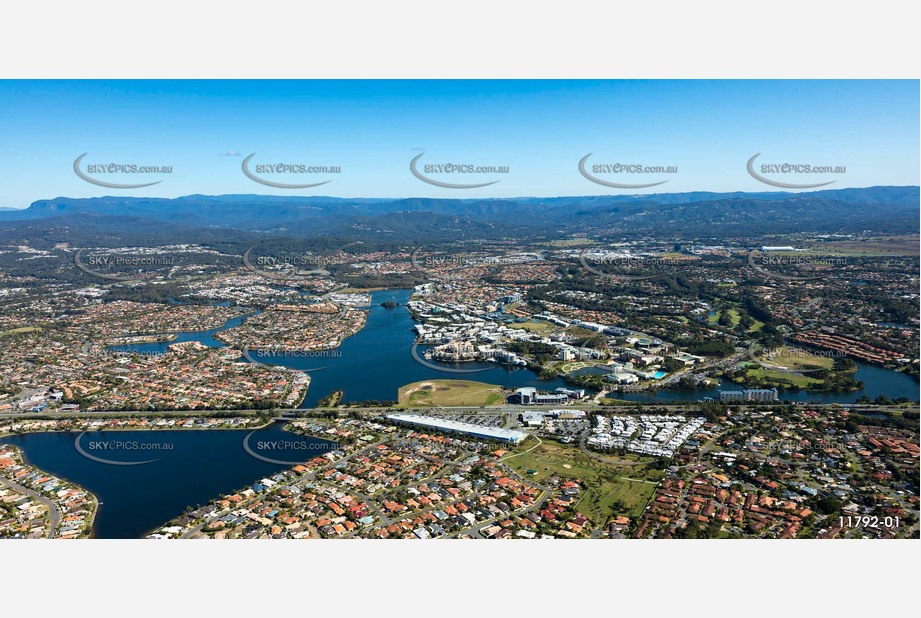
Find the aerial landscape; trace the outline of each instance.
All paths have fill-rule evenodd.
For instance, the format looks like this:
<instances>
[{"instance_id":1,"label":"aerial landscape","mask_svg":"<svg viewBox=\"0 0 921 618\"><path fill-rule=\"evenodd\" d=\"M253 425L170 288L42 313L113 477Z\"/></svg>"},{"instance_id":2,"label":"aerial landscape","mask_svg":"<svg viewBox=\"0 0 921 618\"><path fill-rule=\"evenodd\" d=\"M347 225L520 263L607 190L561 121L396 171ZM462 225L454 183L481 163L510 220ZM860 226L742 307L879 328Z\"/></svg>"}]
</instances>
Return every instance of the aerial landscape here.
<instances>
[{"instance_id":1,"label":"aerial landscape","mask_svg":"<svg viewBox=\"0 0 921 618\"><path fill-rule=\"evenodd\" d=\"M0 82L10 121L8 179L0 210L0 544L5 539L919 539L919 216L917 83L886 82L888 132L833 141L825 120L849 115L848 102L873 98L871 82L784 83L537 83L419 82L369 83ZM664 129L636 128L615 139L612 125L597 133L578 112L596 105L657 107L683 98L692 103L670 109L684 144L715 126L730 128L698 140L712 158L672 147ZM744 125L753 93L803 102L760 130ZM83 123L33 139L56 95L66 94ZM833 143L827 149L791 145L771 132L803 122ZM541 145L556 128L581 132L556 153ZM880 162L900 157L912 172L901 177ZM302 133L294 120L309 109L319 119ZM128 136L121 140L95 132L108 121ZM88 112L100 96L115 101L99 117ZM814 98L833 101L819 111L803 111ZM513 175L529 165L535 170L522 186ZM737 104L709 110L709 96ZM176 111L175 128L153 112ZM238 116L254 123L234 138ZM463 110L481 111L479 130Z\"/></svg>"}]
</instances>

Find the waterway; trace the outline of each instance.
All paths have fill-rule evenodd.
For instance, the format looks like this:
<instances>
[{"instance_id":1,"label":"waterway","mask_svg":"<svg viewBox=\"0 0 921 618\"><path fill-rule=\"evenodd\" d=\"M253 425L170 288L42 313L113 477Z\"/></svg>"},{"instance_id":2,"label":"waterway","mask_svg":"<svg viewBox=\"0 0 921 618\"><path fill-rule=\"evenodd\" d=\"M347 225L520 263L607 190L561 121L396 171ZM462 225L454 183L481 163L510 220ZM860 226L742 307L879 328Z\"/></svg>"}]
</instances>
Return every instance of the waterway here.
<instances>
[{"instance_id":1,"label":"waterway","mask_svg":"<svg viewBox=\"0 0 921 618\"><path fill-rule=\"evenodd\" d=\"M306 460L335 448L334 443L284 431L280 422L252 432L247 444L256 455L286 463L271 463L257 458L244 450L244 440L251 430L148 430L33 433L0 437L0 443L11 443L21 448L27 463L81 486L93 493L100 502L93 529L94 538L141 538L185 511L186 507L202 505L219 496L250 486L258 480L290 468L293 462ZM118 465L95 461L80 453L81 449L90 455L117 462L156 461L139 465ZM79 449L75 443L79 436Z\"/></svg>"},{"instance_id":2,"label":"waterway","mask_svg":"<svg viewBox=\"0 0 921 618\"><path fill-rule=\"evenodd\" d=\"M343 390L343 402L395 400L400 386L417 381L433 379L465 379L501 385L507 388L533 386L545 391L568 385L560 378L540 380L535 373L525 368L486 363L447 364L433 361L424 366L413 359L411 349L415 339L413 328L414 322L406 306L412 290L385 290L373 292L367 323L363 329L345 340L331 357L280 357L260 356L259 361L310 371L311 385L301 407L314 407L321 398L336 390ZM905 397L912 401L919 401L919 385L910 376L857 361L855 377L865 383L863 391L832 393L781 391L780 399L829 403L853 403L864 394L872 400L881 395L891 398ZM718 390L738 390L740 386L720 381L710 389L693 391L665 390L650 392L624 393L616 398L634 401L694 401L709 397L718 397ZM223 346L212 336L218 331L238 325L244 318L233 318L220 328L196 333L182 333L172 342L117 346L112 349L163 352L170 343L194 340L213 347ZM446 368L483 369L477 372L457 373L436 369L431 366ZM379 306L385 300L400 304L390 309Z\"/></svg>"},{"instance_id":3,"label":"waterway","mask_svg":"<svg viewBox=\"0 0 921 618\"><path fill-rule=\"evenodd\" d=\"M893 399L904 397L911 401L919 401L919 385L913 378L902 373L856 361L857 371L853 374L855 378L864 382L864 390L847 392L822 392L781 390L777 397L782 401L852 404L861 396L867 396L872 400L881 395ZM612 393L611 397L624 400L643 402L695 401L710 397L718 399L720 390L740 390L745 387L723 380L718 380L711 388L693 391L667 390L626 393Z\"/></svg>"},{"instance_id":4,"label":"waterway","mask_svg":"<svg viewBox=\"0 0 921 618\"><path fill-rule=\"evenodd\" d=\"M321 398L337 390L343 390L343 402L396 400L399 387L417 381L435 379L464 379L498 384L510 388L533 386L543 390L550 390L568 385L561 379L540 380L535 373L525 368L488 363L471 363L451 364L432 361L430 365L447 368L478 369L482 371L458 373L443 371L416 362L410 353L415 339L414 322L406 306L412 290L386 290L373 292L367 322L363 329L347 339L328 357L294 357L259 355L259 362L279 365L310 372L311 384L301 407L312 408ZM165 343L136 344L112 347L118 350L134 350L148 353L165 351L169 344L181 341L195 340L212 347L223 346L213 336L216 332L239 324L243 318L235 318L220 328L196 333L183 333L176 341ZM379 305L387 300L400 304L389 309ZM419 346L420 356L424 348Z\"/></svg>"},{"instance_id":5,"label":"waterway","mask_svg":"<svg viewBox=\"0 0 921 618\"><path fill-rule=\"evenodd\" d=\"M248 430L196 430L88 432L79 437L85 451L89 444L114 440L124 443L171 445L169 449L152 450L141 447L118 453L104 453L107 459L129 461L157 459L151 463L127 466L102 463L83 456L75 446L76 433L43 433L0 438L21 447L28 463L87 488L102 502L93 528L96 538L140 538L185 511L186 507L203 504L221 494L233 492L289 468L291 464L334 447L331 443L290 434L274 424L253 433L248 443L257 453L285 463L271 463L250 455L242 446ZM399 386L426 379L466 379L498 384L511 388L533 386L547 391L567 384L561 379L541 380L530 370L487 363L451 365L441 363L419 364L411 356L414 323L406 307L411 290L374 291L365 328L344 341L333 357L261 358L258 360L310 371L312 382L302 407L313 407L320 398L337 389L344 390L343 401L395 400ZM858 396L919 399L919 384L904 374L858 362L855 377L865 383L864 391L846 393L781 392L781 399L830 403L853 403ZM218 329L179 334L173 342L117 346L113 349L164 352L171 343L195 340L212 347L223 347L213 334L240 324L246 317L233 318ZM719 389L738 389L735 385L721 383L708 390L686 391L666 390L649 393L627 393L617 397L634 401L693 401L716 396ZM259 445L282 441L317 444L310 449L291 447L261 451ZM449 373L435 367L484 369L475 373ZM387 300L400 304L388 310L379 304Z\"/></svg>"},{"instance_id":6,"label":"waterway","mask_svg":"<svg viewBox=\"0 0 921 618\"><path fill-rule=\"evenodd\" d=\"M224 347L223 343L214 338L215 333L238 326L243 323L246 319L258 312L255 312L233 318L225 322L222 326L212 329L200 331L175 332L176 338L169 341L140 344L131 344L108 346L112 351L141 351L152 354L166 352L169 345L182 342L197 341L209 347Z\"/></svg>"}]
</instances>

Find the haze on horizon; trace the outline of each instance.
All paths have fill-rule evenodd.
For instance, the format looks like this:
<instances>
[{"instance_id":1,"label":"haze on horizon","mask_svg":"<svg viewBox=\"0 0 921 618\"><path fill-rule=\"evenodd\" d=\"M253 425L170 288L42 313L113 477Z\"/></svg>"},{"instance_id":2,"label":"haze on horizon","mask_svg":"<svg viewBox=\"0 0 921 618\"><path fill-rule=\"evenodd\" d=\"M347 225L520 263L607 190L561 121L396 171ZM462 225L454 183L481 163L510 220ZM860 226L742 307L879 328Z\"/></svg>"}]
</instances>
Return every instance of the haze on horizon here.
<instances>
[{"instance_id":1,"label":"haze on horizon","mask_svg":"<svg viewBox=\"0 0 921 618\"><path fill-rule=\"evenodd\" d=\"M28 81L0 80L0 133L3 137L0 158L5 180L0 189L0 207L25 207L39 199L112 196L167 197L240 194L322 196L349 198L489 198L578 196L688 192L783 191L758 182L746 172L746 161L757 152L764 163L802 163L846 166L848 172L815 179L837 181L821 189L919 185L919 93L917 80L681 81L479 80L213 81ZM89 161L172 166L159 184L139 189L107 189L82 181L73 171L74 158L86 152ZM241 160L256 152L256 161L341 166L341 174L311 177L332 182L310 189L278 189L256 183L241 173ZM422 162L509 166L508 174L454 175L439 179L464 182L500 180L488 186L458 190L426 184L409 173L410 160L424 151ZM651 188L619 190L592 183L578 172L578 161L593 152L591 163L622 163L677 167L677 174L618 175L619 182L669 181ZM280 175L279 182L304 180L293 175Z\"/></svg>"}]
</instances>

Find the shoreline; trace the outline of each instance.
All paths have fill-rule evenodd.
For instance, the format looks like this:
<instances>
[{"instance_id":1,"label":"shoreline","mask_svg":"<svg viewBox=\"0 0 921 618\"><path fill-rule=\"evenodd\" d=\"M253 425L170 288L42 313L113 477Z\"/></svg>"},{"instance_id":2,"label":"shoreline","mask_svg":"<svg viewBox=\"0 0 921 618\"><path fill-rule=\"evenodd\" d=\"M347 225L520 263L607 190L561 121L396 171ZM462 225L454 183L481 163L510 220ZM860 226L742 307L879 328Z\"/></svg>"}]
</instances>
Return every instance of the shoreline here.
<instances>
[{"instance_id":1,"label":"shoreline","mask_svg":"<svg viewBox=\"0 0 921 618\"><path fill-rule=\"evenodd\" d=\"M27 466L44 475L51 476L80 489L88 495L92 502L92 513L88 520L88 534L78 538L96 539L96 520L101 503L96 495L81 485L63 475L53 474L34 464L28 459L25 449L15 444L2 442L3 438L10 436L19 436L35 434L54 433L66 434L93 431L125 432L133 431L254 431L264 429L276 423L284 422L287 426L287 422L273 419L269 419L258 426L240 428L234 427L170 427L166 428L160 427L97 428L84 430L74 429L38 429L17 433L0 433L0 443L14 449L23 465ZM52 536L51 540L59 538Z\"/></svg>"},{"instance_id":2,"label":"shoreline","mask_svg":"<svg viewBox=\"0 0 921 618\"><path fill-rule=\"evenodd\" d=\"M23 466L27 467L43 475L52 477L72 486L85 493L91 502L92 507L85 523L85 533L77 535L77 539L95 539L95 524L100 505L98 498L95 494L86 488L66 477L53 474L34 464L29 460L24 449L14 444L4 444L15 452ZM43 496L54 504L54 500L42 492L33 489L27 488L39 495ZM24 487L4 475L4 479L15 487ZM53 533L46 538L52 540L61 539ZM48 517L51 518L51 512Z\"/></svg>"},{"instance_id":3,"label":"shoreline","mask_svg":"<svg viewBox=\"0 0 921 618\"><path fill-rule=\"evenodd\" d=\"M277 422L287 422L271 419L260 425L249 427L152 427L148 426L134 427L102 427L87 429L38 429L19 432L0 432L0 439L11 436L45 433L82 433L94 431L102 432L106 431L113 432L142 431L243 431L248 430L253 431L266 428ZM56 420L54 419L40 419L43 420Z\"/></svg>"}]
</instances>

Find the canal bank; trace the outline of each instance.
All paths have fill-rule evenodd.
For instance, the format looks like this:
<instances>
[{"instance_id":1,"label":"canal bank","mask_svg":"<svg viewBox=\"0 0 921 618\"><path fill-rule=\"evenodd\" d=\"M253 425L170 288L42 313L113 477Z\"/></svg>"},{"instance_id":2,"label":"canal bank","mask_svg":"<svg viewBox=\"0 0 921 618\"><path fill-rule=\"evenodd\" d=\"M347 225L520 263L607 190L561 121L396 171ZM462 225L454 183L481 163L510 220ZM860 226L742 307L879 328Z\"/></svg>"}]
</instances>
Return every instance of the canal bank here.
<instances>
[{"instance_id":1,"label":"canal bank","mask_svg":"<svg viewBox=\"0 0 921 618\"><path fill-rule=\"evenodd\" d=\"M258 361L308 372L312 381L300 408L313 408L321 398L337 390L343 390L343 403L396 400L399 387L415 382L436 379L464 379L499 385L511 389L531 386L543 390L572 386L559 377L543 380L527 368L477 362L448 364L436 361L418 362L413 358L414 330L415 323L406 306L413 290L373 290L368 319L364 328L341 343L334 357L300 357L261 355ZM862 395L874 399L880 395L893 399L904 397L911 401L919 401L919 385L909 375L859 362L854 377L864 382L864 390L836 393L782 391L779 399L825 403L854 403ZM690 391L673 390L625 393L615 398L641 402L699 401L707 397L718 397L718 390L738 390L739 386L729 382L720 381L710 389ZM219 331L239 324L245 317L231 319L221 328L195 333L180 333L176 341L198 341L213 348L224 346L213 337ZM118 346L114 349L148 352L166 351L167 342ZM478 370L456 373L449 369ZM380 303L395 303L387 308Z\"/></svg>"},{"instance_id":2,"label":"canal bank","mask_svg":"<svg viewBox=\"0 0 921 618\"><path fill-rule=\"evenodd\" d=\"M256 430L136 430L69 432L45 432L4 436L0 441L18 446L27 464L80 486L93 494L98 501L92 533L94 538L141 538L167 521L182 514L187 507L205 504L219 495L233 492L251 486L259 480L285 471L297 462L321 455L336 447L336 443L284 431L282 423L273 423ZM86 453L108 461L104 463L87 457Z\"/></svg>"}]
</instances>

